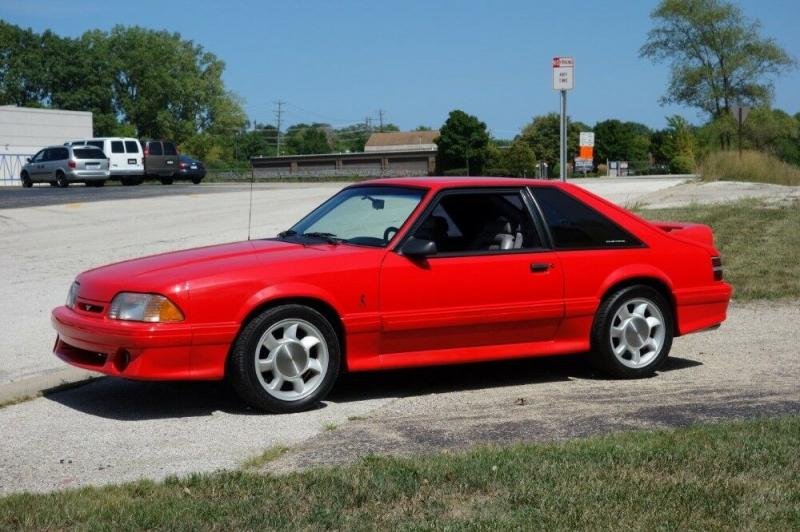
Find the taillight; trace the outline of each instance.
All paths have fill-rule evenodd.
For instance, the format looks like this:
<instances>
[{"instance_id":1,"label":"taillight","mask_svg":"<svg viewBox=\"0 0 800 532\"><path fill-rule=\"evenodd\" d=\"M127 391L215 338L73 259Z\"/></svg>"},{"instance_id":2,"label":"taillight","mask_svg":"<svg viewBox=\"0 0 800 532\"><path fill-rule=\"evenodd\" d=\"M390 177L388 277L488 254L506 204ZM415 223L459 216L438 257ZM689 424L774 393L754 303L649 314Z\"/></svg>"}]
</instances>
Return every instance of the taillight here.
<instances>
[{"instance_id":1,"label":"taillight","mask_svg":"<svg viewBox=\"0 0 800 532\"><path fill-rule=\"evenodd\" d=\"M146 144L143 148L143 153L144 157L145 157L149 155L149 148Z\"/></svg>"},{"instance_id":2,"label":"taillight","mask_svg":"<svg viewBox=\"0 0 800 532\"><path fill-rule=\"evenodd\" d=\"M721 257L717 256L711 257L712 268L714 280L719 281L723 280L723 271Z\"/></svg>"},{"instance_id":3,"label":"taillight","mask_svg":"<svg viewBox=\"0 0 800 532\"><path fill-rule=\"evenodd\" d=\"M180 163L180 168L182 169L186 169L188 168L188 164L186 163Z\"/></svg>"},{"instance_id":4,"label":"taillight","mask_svg":"<svg viewBox=\"0 0 800 532\"><path fill-rule=\"evenodd\" d=\"M74 169L76 168L76 162L73 160L69 160L68 163L68 167Z\"/></svg>"}]
</instances>

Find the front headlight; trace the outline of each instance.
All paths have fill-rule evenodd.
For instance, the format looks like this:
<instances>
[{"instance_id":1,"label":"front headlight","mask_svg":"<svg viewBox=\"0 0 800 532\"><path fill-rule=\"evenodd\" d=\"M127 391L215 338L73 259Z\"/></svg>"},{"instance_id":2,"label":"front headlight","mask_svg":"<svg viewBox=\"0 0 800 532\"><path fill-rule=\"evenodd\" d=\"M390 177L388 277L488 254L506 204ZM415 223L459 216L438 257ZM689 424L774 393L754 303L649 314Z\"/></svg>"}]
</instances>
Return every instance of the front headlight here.
<instances>
[{"instance_id":1,"label":"front headlight","mask_svg":"<svg viewBox=\"0 0 800 532\"><path fill-rule=\"evenodd\" d=\"M76 299L78 291L79 285L75 280L71 285L68 292L66 300L65 306L71 309L74 309Z\"/></svg>"},{"instance_id":2,"label":"front headlight","mask_svg":"<svg viewBox=\"0 0 800 532\"><path fill-rule=\"evenodd\" d=\"M112 301L109 313L111 319L148 322L183 322L184 316L177 306L164 296L156 294L134 293L123 292L116 295Z\"/></svg>"}]
</instances>

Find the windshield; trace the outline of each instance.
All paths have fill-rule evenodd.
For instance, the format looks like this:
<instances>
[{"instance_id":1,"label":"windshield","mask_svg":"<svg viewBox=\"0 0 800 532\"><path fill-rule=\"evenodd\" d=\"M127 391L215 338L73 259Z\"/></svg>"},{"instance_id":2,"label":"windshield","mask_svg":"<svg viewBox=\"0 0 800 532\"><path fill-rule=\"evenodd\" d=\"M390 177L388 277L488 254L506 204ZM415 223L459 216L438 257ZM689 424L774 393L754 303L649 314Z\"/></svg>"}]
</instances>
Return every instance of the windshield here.
<instances>
[{"instance_id":1,"label":"windshield","mask_svg":"<svg viewBox=\"0 0 800 532\"><path fill-rule=\"evenodd\" d=\"M404 223L422 199L425 190L412 188L381 186L349 187L334 196L304 218L289 230L281 234L281 238L319 238L333 242L341 242L380 247L384 247Z\"/></svg>"}]
</instances>

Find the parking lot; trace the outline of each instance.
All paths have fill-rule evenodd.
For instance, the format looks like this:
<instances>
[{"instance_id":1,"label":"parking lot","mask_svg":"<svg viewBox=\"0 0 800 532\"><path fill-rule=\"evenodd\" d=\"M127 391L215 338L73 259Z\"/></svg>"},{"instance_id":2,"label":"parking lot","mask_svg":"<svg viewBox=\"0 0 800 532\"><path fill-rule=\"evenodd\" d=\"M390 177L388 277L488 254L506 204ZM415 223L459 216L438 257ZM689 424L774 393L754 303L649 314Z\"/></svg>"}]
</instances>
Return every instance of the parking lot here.
<instances>
[{"instance_id":1,"label":"parking lot","mask_svg":"<svg viewBox=\"0 0 800 532\"><path fill-rule=\"evenodd\" d=\"M800 313L794 303L734 303L727 323L718 331L676 339L671 361L656 378L620 382L596 377L577 357L345 376L322 409L285 416L260 415L243 407L224 383L141 383L102 378L77 388L0 409L0 427L10 427L0 444L0 493L106 483L236 467L271 446L285 446L293 449L266 468L276 471L346 461L374 452L405 454L461 447L473 442L489 443L578 436L619 429L674 426L707 419L725 419L795 411L800 407L799 373L793 332ZM54 335L49 323L49 309L62 303L73 276L86 268L142 255L247 238L249 185L155 186L136 187L0 189L0 240L4 251L0 265L7 274L0 297L4 334L0 335L0 387L59 373L65 366L51 354ZM253 196L253 237L270 236L287 227L342 186L334 184L257 184ZM679 178L629 179L586 180L585 187L618 203L633 205L659 194L687 202L703 197L703 191L689 191Z\"/></svg>"}]
</instances>

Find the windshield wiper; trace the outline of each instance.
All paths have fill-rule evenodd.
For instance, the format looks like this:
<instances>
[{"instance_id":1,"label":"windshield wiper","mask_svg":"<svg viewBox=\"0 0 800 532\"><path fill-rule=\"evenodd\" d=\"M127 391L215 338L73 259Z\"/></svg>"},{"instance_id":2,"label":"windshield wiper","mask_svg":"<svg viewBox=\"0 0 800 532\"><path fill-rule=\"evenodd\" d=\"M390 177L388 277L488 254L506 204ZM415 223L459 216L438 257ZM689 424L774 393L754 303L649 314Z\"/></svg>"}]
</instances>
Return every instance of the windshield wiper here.
<instances>
[{"instance_id":1,"label":"windshield wiper","mask_svg":"<svg viewBox=\"0 0 800 532\"><path fill-rule=\"evenodd\" d=\"M326 241L331 244L338 244L344 241L345 239L337 238L335 234L327 232L309 232L303 233L299 236L314 238L318 238Z\"/></svg>"},{"instance_id":2,"label":"windshield wiper","mask_svg":"<svg viewBox=\"0 0 800 532\"><path fill-rule=\"evenodd\" d=\"M278 238L284 238L288 237L295 236L297 235L297 231L289 229L291 230L286 230L279 233L277 234Z\"/></svg>"}]
</instances>

